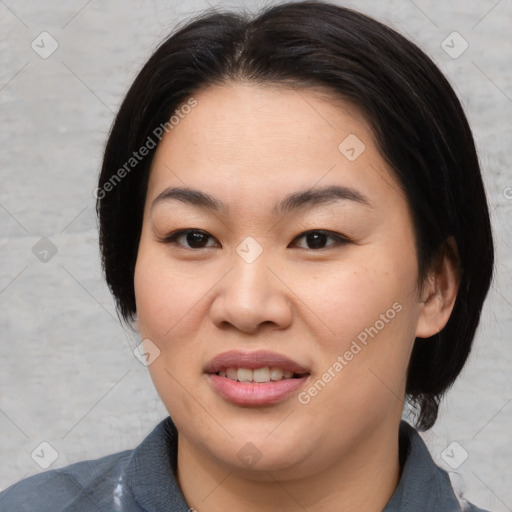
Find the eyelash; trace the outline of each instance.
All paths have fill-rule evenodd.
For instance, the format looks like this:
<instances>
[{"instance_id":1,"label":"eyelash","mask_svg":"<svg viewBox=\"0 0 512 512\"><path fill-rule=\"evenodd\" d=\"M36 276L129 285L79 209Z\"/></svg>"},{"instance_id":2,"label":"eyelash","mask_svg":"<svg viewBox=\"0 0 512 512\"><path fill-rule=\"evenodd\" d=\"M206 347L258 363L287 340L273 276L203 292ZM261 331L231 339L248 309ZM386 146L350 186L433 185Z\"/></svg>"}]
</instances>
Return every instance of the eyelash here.
<instances>
[{"instance_id":1,"label":"eyelash","mask_svg":"<svg viewBox=\"0 0 512 512\"><path fill-rule=\"evenodd\" d=\"M295 237L294 241L304 237L310 234L318 234L325 235L329 238L335 240L335 243L320 249L301 249L312 251L324 251L328 249L349 243L349 239L337 233L330 231L316 229L318 230L312 230L306 231ZM198 251L202 249L207 249L213 247L205 247L197 248L185 247L182 245L177 243L177 239L181 236L186 235L189 233L201 233L213 239L212 235L200 229L182 229L169 234L164 238L160 240L162 243L176 245L184 249L194 251Z\"/></svg>"}]
</instances>

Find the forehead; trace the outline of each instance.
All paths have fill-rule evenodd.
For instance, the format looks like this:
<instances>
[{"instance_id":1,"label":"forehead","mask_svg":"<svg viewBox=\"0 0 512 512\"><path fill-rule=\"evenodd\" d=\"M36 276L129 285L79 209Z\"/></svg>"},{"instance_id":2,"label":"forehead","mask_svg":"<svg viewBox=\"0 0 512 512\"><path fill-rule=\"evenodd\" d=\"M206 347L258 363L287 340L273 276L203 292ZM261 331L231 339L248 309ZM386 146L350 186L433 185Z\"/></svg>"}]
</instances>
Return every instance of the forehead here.
<instances>
[{"instance_id":1,"label":"forehead","mask_svg":"<svg viewBox=\"0 0 512 512\"><path fill-rule=\"evenodd\" d=\"M197 105L179 120L160 142L153 160L148 189L148 198L154 198L167 186L188 186L208 191L214 196L232 200L243 195L245 201L272 196L277 199L285 191L335 184L358 189L365 195L392 194L403 196L394 176L376 148L370 126L358 109L347 103L329 96L322 90L299 89L236 83L230 83L225 85L211 86L194 95Z\"/></svg>"}]
</instances>

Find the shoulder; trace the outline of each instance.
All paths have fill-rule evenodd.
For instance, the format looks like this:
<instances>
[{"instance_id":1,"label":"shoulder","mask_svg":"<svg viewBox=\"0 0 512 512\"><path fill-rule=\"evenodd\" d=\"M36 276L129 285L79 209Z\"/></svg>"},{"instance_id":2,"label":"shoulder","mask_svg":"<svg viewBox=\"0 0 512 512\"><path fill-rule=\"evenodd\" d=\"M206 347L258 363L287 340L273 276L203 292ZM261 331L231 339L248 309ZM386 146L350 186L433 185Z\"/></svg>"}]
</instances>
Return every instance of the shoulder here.
<instances>
[{"instance_id":1,"label":"shoulder","mask_svg":"<svg viewBox=\"0 0 512 512\"><path fill-rule=\"evenodd\" d=\"M397 487L383 512L400 512L412 510L416 512L489 512L475 506L462 498L457 496L452 486L450 478L447 472L435 464L424 441L417 431L403 420L400 425L399 440L402 473Z\"/></svg>"},{"instance_id":2,"label":"shoulder","mask_svg":"<svg viewBox=\"0 0 512 512\"><path fill-rule=\"evenodd\" d=\"M133 450L127 450L92 460L82 461L60 468L43 472L26 478L12 485L0 493L0 511L5 512L26 512L30 511L47 512L96 511L111 510L117 482L130 458Z\"/></svg>"},{"instance_id":3,"label":"shoulder","mask_svg":"<svg viewBox=\"0 0 512 512\"><path fill-rule=\"evenodd\" d=\"M471 503L466 501L462 506L461 508L462 512L490 512L486 509L483 509L476 506Z\"/></svg>"}]
</instances>

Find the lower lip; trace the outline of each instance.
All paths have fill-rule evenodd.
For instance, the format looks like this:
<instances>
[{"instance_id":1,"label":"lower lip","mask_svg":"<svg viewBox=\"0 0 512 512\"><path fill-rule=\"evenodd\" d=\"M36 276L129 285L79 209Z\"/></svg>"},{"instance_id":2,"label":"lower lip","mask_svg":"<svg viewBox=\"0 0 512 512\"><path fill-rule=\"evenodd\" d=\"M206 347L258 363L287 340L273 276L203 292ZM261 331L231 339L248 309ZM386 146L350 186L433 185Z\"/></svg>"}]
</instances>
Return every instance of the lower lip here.
<instances>
[{"instance_id":1,"label":"lower lip","mask_svg":"<svg viewBox=\"0 0 512 512\"><path fill-rule=\"evenodd\" d=\"M236 381L231 379L214 374L208 374L207 376L210 383L216 392L225 399L237 405L246 406L261 406L273 404L283 401L303 385L308 378L308 376L290 379L285 379L278 381L271 381L263 383L247 382Z\"/></svg>"}]
</instances>

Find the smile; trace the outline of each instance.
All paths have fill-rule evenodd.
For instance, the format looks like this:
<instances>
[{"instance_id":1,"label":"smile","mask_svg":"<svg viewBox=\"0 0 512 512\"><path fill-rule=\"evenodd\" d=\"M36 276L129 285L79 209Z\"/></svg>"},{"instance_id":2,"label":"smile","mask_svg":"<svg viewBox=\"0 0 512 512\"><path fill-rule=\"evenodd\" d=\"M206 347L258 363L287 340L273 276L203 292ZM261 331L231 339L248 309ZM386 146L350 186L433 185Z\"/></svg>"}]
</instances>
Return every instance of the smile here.
<instances>
[{"instance_id":1,"label":"smile","mask_svg":"<svg viewBox=\"0 0 512 512\"><path fill-rule=\"evenodd\" d=\"M299 378L302 374L297 374L289 370L284 370L275 366L271 368L267 367L258 368L253 370L248 368L237 368L231 367L224 370L220 370L217 375L236 381L243 382L252 382L263 383L273 381L279 381L284 379Z\"/></svg>"},{"instance_id":2,"label":"smile","mask_svg":"<svg viewBox=\"0 0 512 512\"><path fill-rule=\"evenodd\" d=\"M262 351L250 353L235 351L230 351L217 356L210 361L204 369L208 381L214 392L227 401L236 405L248 407L269 405L279 403L289 398L303 386L310 374L304 366L283 355L271 352Z\"/></svg>"}]
</instances>

